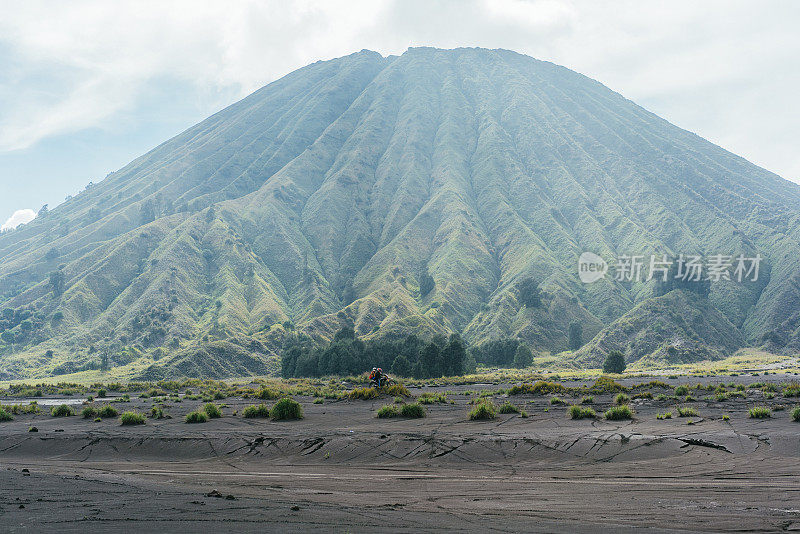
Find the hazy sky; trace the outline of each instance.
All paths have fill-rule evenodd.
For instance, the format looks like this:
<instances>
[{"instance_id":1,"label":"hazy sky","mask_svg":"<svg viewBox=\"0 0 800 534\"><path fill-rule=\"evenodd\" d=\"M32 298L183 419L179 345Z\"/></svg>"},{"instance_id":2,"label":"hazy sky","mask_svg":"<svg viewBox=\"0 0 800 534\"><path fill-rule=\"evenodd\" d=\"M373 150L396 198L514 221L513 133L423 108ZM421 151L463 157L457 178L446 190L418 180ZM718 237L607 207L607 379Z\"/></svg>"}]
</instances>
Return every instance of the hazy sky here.
<instances>
[{"instance_id":1,"label":"hazy sky","mask_svg":"<svg viewBox=\"0 0 800 534\"><path fill-rule=\"evenodd\" d=\"M313 61L341 56L366 48L386 54L400 54L410 46L507 48L566 66L598 80L655 113L793 181L800 182L800 106L797 101L800 84L800 1L625 1L485 0L463 1L218 1L16 1L2 0L0 22L0 224L19 210L53 206L163 141L263 85ZM31 212L19 212L15 221L27 220Z\"/></svg>"}]
</instances>

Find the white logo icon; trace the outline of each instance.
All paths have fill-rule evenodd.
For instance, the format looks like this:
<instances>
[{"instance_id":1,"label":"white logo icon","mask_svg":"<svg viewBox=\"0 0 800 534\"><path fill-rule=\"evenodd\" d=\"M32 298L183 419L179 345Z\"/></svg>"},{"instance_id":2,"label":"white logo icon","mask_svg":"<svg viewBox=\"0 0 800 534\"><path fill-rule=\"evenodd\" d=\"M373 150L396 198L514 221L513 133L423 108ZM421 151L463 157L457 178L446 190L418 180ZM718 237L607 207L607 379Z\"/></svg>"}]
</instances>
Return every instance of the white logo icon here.
<instances>
[{"instance_id":1,"label":"white logo icon","mask_svg":"<svg viewBox=\"0 0 800 534\"><path fill-rule=\"evenodd\" d=\"M579 278L584 283L592 283L603 278L608 270L608 265L605 260L596 254L589 252L584 252L579 256L578 264Z\"/></svg>"}]
</instances>

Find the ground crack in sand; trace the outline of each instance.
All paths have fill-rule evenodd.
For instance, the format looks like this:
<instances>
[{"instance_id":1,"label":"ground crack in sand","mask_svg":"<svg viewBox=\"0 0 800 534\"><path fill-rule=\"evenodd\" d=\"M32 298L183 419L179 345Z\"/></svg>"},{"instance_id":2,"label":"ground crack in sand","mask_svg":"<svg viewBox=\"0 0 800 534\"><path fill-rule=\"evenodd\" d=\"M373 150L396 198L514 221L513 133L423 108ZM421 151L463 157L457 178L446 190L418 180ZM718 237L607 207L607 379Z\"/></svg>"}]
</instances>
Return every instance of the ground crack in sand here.
<instances>
[{"instance_id":1,"label":"ground crack in sand","mask_svg":"<svg viewBox=\"0 0 800 534\"><path fill-rule=\"evenodd\" d=\"M683 446L693 445L721 450L728 453L733 453L722 445L701 439L695 438L676 438L680 441L684 442L686 445Z\"/></svg>"}]
</instances>

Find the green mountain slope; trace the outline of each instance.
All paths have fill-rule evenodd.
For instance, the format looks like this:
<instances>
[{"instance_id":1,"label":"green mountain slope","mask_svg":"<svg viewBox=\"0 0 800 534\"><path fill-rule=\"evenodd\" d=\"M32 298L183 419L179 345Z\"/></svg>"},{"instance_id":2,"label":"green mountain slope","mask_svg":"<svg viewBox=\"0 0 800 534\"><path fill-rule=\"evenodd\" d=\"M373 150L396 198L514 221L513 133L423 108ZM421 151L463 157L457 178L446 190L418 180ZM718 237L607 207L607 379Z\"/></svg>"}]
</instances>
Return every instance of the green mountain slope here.
<instances>
[{"instance_id":1,"label":"green mountain slope","mask_svg":"<svg viewBox=\"0 0 800 534\"><path fill-rule=\"evenodd\" d=\"M460 332L471 344L506 336L521 337L536 350L556 352L567 349L569 323L581 322L585 342L598 334L654 295L654 282L627 283L610 279L584 285L577 277L577 257L588 250L610 260L624 254L761 254L764 258L758 284L714 283L707 303L695 305L677 298L668 305L713 310L715 328L728 329L708 341L714 354L767 340L778 348L799 347L800 270L793 259L800 248L800 188L659 118L598 83L567 69L504 50L415 48L396 58L367 51L307 66L267 86L158 147L32 223L0 237L0 309L12 310L0 329L12 333L0 346L0 377L48 374L126 365L139 375L206 374L211 376L271 372L286 331L301 330L321 342L350 321L361 336ZM542 290L541 306L524 306L517 287L526 278L536 278ZM431 292L420 293L420 276L427 271L436 283Z\"/></svg>"}]
</instances>

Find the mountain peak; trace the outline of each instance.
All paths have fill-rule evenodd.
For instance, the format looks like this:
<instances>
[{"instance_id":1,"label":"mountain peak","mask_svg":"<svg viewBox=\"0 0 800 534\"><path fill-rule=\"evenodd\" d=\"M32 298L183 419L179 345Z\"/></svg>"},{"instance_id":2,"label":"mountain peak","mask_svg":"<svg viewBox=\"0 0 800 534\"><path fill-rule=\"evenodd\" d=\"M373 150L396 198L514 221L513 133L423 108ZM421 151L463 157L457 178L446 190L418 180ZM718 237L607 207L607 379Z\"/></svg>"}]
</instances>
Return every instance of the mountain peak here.
<instances>
[{"instance_id":1,"label":"mountain peak","mask_svg":"<svg viewBox=\"0 0 800 534\"><path fill-rule=\"evenodd\" d=\"M596 82L565 69L506 50L412 48L397 58L366 50L339 59L314 63L277 80L161 145L23 229L0 236L0 308L12 310L0 326L14 342L2 344L0 378L73 372L97 366L98 352L112 353L111 363L129 376L225 375L273 372L283 339L301 332L320 342L348 323L363 337L460 333L470 344L507 337L520 338L538 351L555 353L568 349L570 323L581 324L584 343L601 332L604 344L625 330L625 315L655 296L654 281L629 283L608 278L588 285L578 279L577 258L588 250L610 259L627 254L762 254L765 274L757 285L715 284L708 297L724 347L767 338L795 347L798 318L787 304L798 300L791 252L796 249L799 188L653 115ZM542 296L533 306L522 290L535 284ZM646 356L630 343L623 347L630 361ZM687 335L679 320L670 316L674 336ZM21 327L23 314L34 328Z\"/></svg>"}]
</instances>

